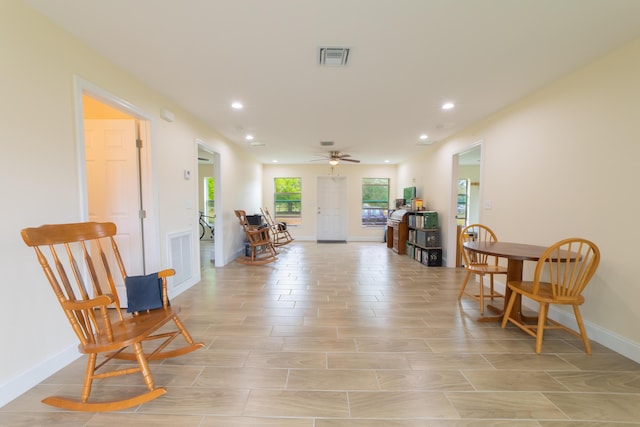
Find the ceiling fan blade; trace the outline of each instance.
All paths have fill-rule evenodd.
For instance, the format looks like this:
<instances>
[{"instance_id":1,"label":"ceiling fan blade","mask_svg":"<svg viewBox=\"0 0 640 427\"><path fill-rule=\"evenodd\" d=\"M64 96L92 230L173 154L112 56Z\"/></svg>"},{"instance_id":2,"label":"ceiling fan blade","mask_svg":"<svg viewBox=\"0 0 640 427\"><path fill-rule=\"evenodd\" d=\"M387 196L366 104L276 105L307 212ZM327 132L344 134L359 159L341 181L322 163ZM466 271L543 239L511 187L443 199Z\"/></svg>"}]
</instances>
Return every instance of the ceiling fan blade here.
<instances>
[{"instance_id":1,"label":"ceiling fan blade","mask_svg":"<svg viewBox=\"0 0 640 427\"><path fill-rule=\"evenodd\" d=\"M341 161L357 163L360 163L360 160L344 158L341 158Z\"/></svg>"},{"instance_id":2,"label":"ceiling fan blade","mask_svg":"<svg viewBox=\"0 0 640 427\"><path fill-rule=\"evenodd\" d=\"M336 157L338 157L342 159L343 158L351 157L351 155L349 154L341 154Z\"/></svg>"}]
</instances>

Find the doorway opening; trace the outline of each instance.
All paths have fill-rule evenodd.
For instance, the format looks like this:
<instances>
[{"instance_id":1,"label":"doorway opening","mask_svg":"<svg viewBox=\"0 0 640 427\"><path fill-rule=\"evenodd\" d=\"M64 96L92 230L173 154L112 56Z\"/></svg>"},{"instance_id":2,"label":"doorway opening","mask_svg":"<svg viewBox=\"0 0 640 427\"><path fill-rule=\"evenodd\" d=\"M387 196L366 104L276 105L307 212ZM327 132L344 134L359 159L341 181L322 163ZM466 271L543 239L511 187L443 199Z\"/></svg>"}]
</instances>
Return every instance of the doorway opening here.
<instances>
[{"instance_id":1,"label":"doorway opening","mask_svg":"<svg viewBox=\"0 0 640 427\"><path fill-rule=\"evenodd\" d=\"M131 104L77 77L74 80L74 93L76 112L79 186L81 205L80 217L82 221L96 220L114 222L118 228L117 238L121 249L127 251L123 255L127 261L127 273L131 275L144 274L148 271L158 271L160 267L160 249L157 222L157 209L153 198L150 123L148 116ZM126 292L122 283L117 286L121 302L126 305Z\"/></svg>"},{"instance_id":2,"label":"doorway opening","mask_svg":"<svg viewBox=\"0 0 640 427\"><path fill-rule=\"evenodd\" d=\"M450 223L449 234L449 248L456 248L454 257L447 257L447 267L459 267L462 263L461 250L458 237L461 230L467 225L480 222L480 189L482 158L482 140L459 152L454 154L452 160L452 187L451 210L454 214Z\"/></svg>"},{"instance_id":3,"label":"doorway opening","mask_svg":"<svg viewBox=\"0 0 640 427\"><path fill-rule=\"evenodd\" d=\"M201 270L213 266L219 267L224 265L223 252L223 239L224 231L222 225L222 212L220 192L221 191L220 180L219 154L213 151L202 141L196 140L197 151L198 209L198 230L200 254L200 264Z\"/></svg>"}]
</instances>

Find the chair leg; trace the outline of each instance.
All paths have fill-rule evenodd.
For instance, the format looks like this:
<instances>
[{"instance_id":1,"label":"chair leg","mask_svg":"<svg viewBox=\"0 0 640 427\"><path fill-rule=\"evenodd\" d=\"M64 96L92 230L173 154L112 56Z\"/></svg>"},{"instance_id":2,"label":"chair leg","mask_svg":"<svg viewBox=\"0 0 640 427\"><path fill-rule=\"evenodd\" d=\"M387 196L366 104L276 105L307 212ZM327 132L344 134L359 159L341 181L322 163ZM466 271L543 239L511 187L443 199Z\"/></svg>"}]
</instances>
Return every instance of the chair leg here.
<instances>
[{"instance_id":1,"label":"chair leg","mask_svg":"<svg viewBox=\"0 0 640 427\"><path fill-rule=\"evenodd\" d=\"M501 327L505 328L509 320L509 316L512 310L515 303L517 297L517 293L516 292L512 292L510 297L506 308L504 314L503 312L503 317Z\"/></svg>"},{"instance_id":2,"label":"chair leg","mask_svg":"<svg viewBox=\"0 0 640 427\"><path fill-rule=\"evenodd\" d=\"M95 368L97 357L97 353L92 353L88 355L87 365L85 372L85 376L82 390L81 397L82 402L87 402L91 392L93 377L95 372Z\"/></svg>"},{"instance_id":3,"label":"chair leg","mask_svg":"<svg viewBox=\"0 0 640 427\"><path fill-rule=\"evenodd\" d=\"M574 304L573 308L579 330L585 349L586 353L590 355L592 352L589 340L584 326L582 317L578 306Z\"/></svg>"},{"instance_id":4,"label":"chair leg","mask_svg":"<svg viewBox=\"0 0 640 427\"><path fill-rule=\"evenodd\" d=\"M484 284L483 275L479 275L479 292L480 312L481 316L483 316L485 307L484 300Z\"/></svg>"},{"instance_id":5,"label":"chair leg","mask_svg":"<svg viewBox=\"0 0 640 427\"><path fill-rule=\"evenodd\" d=\"M459 290L458 300L461 300L462 296L463 296L469 279L471 274L471 271L467 270L466 274L461 287L460 292Z\"/></svg>"},{"instance_id":6,"label":"chair leg","mask_svg":"<svg viewBox=\"0 0 640 427\"><path fill-rule=\"evenodd\" d=\"M143 350L141 342L137 342L133 344L133 348L145 382L149 390L154 390L155 387L153 378L150 371L146 357Z\"/></svg>"},{"instance_id":7,"label":"chair leg","mask_svg":"<svg viewBox=\"0 0 640 427\"><path fill-rule=\"evenodd\" d=\"M492 274L490 274L490 298L492 302L494 299L494 275Z\"/></svg>"},{"instance_id":8,"label":"chair leg","mask_svg":"<svg viewBox=\"0 0 640 427\"><path fill-rule=\"evenodd\" d=\"M549 305L545 303L540 303L540 308L539 312L537 328L536 333L536 345L535 350L537 354L540 354L542 349L542 345L544 333L544 328L546 323L546 319Z\"/></svg>"}]
</instances>

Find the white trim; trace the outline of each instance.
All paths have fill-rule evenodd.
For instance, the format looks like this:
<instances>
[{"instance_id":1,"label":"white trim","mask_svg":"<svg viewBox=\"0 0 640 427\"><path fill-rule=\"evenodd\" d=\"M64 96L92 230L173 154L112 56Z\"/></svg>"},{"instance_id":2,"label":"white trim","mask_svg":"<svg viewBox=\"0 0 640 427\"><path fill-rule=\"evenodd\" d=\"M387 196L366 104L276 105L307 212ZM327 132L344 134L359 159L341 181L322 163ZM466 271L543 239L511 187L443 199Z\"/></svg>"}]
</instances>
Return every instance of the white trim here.
<instances>
[{"instance_id":1,"label":"white trim","mask_svg":"<svg viewBox=\"0 0 640 427\"><path fill-rule=\"evenodd\" d=\"M152 116L125 100L74 74L73 79L77 156L78 178L80 195L79 200L80 219L85 222L88 218L88 198L86 180L84 128L84 115L82 99L84 93L97 100L141 120L141 133L145 142L141 151L141 160L143 164L142 191L143 204L147 215L144 229L145 267L146 271L157 271L161 269L160 243L158 213L158 191L153 158L154 154L151 148L151 143L153 131L153 123Z\"/></svg>"}]
</instances>

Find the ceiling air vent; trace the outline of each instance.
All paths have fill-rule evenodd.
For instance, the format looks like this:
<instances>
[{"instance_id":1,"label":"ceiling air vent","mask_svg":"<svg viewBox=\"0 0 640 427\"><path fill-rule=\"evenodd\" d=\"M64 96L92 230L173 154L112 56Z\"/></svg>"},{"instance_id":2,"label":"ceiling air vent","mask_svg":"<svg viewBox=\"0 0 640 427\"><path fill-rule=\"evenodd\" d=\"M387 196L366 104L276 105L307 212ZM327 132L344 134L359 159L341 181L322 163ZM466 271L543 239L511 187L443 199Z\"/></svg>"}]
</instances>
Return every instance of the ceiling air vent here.
<instances>
[{"instance_id":1,"label":"ceiling air vent","mask_svg":"<svg viewBox=\"0 0 640 427\"><path fill-rule=\"evenodd\" d=\"M322 141L321 140L320 145L324 147L328 146L332 146L334 145L334 141Z\"/></svg>"},{"instance_id":2,"label":"ceiling air vent","mask_svg":"<svg viewBox=\"0 0 640 427\"><path fill-rule=\"evenodd\" d=\"M349 48L333 47L319 47L319 64L326 66L343 66L347 65L350 50Z\"/></svg>"}]
</instances>

